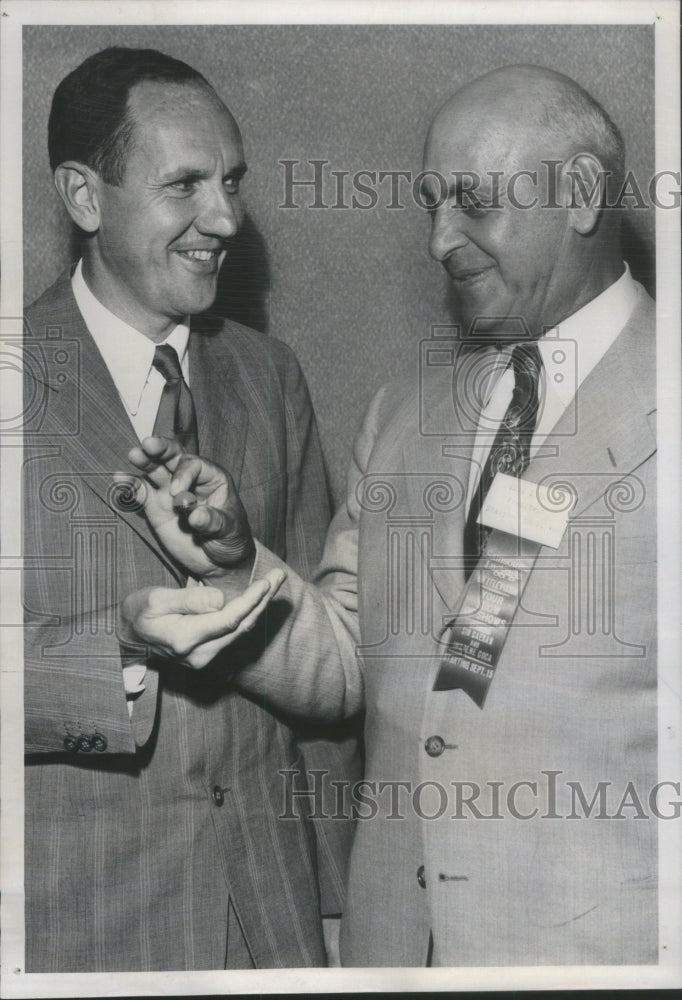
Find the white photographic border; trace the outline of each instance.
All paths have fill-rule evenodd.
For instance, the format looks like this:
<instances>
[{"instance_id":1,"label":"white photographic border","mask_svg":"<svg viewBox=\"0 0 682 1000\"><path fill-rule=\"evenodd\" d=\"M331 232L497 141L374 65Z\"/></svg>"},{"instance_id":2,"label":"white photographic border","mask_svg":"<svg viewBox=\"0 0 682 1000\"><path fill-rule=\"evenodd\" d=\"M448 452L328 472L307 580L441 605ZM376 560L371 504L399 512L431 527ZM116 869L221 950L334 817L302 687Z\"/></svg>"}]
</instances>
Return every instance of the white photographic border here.
<instances>
[{"instance_id":1,"label":"white photographic border","mask_svg":"<svg viewBox=\"0 0 682 1000\"><path fill-rule=\"evenodd\" d=\"M672 988L682 986L682 820L659 823L660 960L657 966L599 966L424 969L331 969L85 974L26 974L23 970L23 820L21 562L10 554L0 564L0 594L4 626L0 634L2 826L2 995L6 997L41 997L366 992ZM655 26L656 171L680 171L679 5L673 0L618 0L614 2L535 0L518 5L504 0L413 3L358 0L294 3L287 0L140 0L7 0L1 3L0 149L2 153L0 232L2 243L2 294L0 313L3 340L22 336L22 27L29 24L147 25L216 24L544 24L647 24ZM656 211L656 260L660 486L659 491L659 773L662 779L679 778L682 758L682 585L682 462L680 408L680 209ZM21 443L2 444L0 451L0 522L3 540L21 538ZM21 411L20 379L1 365L0 417Z\"/></svg>"}]
</instances>

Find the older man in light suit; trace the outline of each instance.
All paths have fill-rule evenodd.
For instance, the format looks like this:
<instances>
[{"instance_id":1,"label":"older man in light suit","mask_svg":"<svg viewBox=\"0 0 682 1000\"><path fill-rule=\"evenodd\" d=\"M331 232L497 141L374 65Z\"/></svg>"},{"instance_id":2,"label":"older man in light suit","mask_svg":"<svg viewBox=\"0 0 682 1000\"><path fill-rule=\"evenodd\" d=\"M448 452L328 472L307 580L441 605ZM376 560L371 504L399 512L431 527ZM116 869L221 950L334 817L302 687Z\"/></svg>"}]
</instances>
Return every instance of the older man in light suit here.
<instances>
[{"instance_id":1,"label":"older man in light suit","mask_svg":"<svg viewBox=\"0 0 682 1000\"><path fill-rule=\"evenodd\" d=\"M622 261L618 212L605 208L598 194L616 191L623 174L623 139L603 109L575 81L539 67L507 67L468 84L440 109L427 133L424 182L432 216L431 251L452 278L463 335L459 343L435 337L420 377L382 388L369 409L350 466L347 502L331 526L315 589L292 573L269 609L270 641L282 667L273 672L240 640L235 684L300 714L332 719L365 708L366 780L351 803L360 817L351 860L348 906L342 925L342 960L349 965L641 964L657 961L656 634L655 340L653 303ZM151 441L130 457L155 488L147 495L147 515L181 559L188 543L168 518L170 493L192 487L203 503L190 520L197 533L220 531L219 471ZM253 579L283 564L258 544ZM212 581L227 593L237 592L228 571Z\"/></svg>"},{"instance_id":2,"label":"older man in light suit","mask_svg":"<svg viewBox=\"0 0 682 1000\"><path fill-rule=\"evenodd\" d=\"M25 350L25 501L26 969L32 973L325 965L321 914L340 911L346 834L340 824L313 827L304 811L293 821L280 821L280 770L301 762L301 730L234 690L222 669L192 672L172 650L180 632L184 653L192 647L187 612L205 610L217 629L237 635L271 596L281 576L257 584L228 605L198 582L161 547L143 517L111 480L135 442L154 431L176 436L230 469L255 536L306 575L318 560L327 523L328 503L319 440L305 381L291 350L276 340L204 313L215 299L218 272L244 217L238 188L246 168L239 126L213 89L196 70L155 50L110 49L90 57L60 83L52 103L49 146L57 190L83 237L83 256L73 272L64 274L27 312ZM307 742L309 758L346 776L355 750L330 733L330 742ZM149 642L149 621L159 624L157 641Z\"/></svg>"}]
</instances>

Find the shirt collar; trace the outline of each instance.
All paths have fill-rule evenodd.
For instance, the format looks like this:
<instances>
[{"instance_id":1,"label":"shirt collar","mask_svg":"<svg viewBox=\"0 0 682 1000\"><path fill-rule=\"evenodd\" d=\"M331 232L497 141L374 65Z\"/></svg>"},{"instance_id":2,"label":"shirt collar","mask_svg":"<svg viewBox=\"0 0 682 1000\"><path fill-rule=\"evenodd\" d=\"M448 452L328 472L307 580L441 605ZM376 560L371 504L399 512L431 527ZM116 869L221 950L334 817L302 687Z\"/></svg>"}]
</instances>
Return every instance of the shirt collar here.
<instances>
[{"instance_id":1,"label":"shirt collar","mask_svg":"<svg viewBox=\"0 0 682 1000\"><path fill-rule=\"evenodd\" d=\"M142 395L151 371L156 344L143 334L116 316L97 299L88 287L82 273L82 260L80 260L71 279L73 292L77 305L110 373L116 387L129 413L135 415L139 408ZM187 322L175 326L163 343L170 344L176 351L186 376L186 359L190 330Z\"/></svg>"},{"instance_id":2,"label":"shirt collar","mask_svg":"<svg viewBox=\"0 0 682 1000\"><path fill-rule=\"evenodd\" d=\"M547 380L556 394L566 405L570 403L579 386L600 361L627 323L635 307L637 296L637 286L631 275L629 267L625 262L623 275L600 294L555 327L545 332L538 342Z\"/></svg>"}]
</instances>

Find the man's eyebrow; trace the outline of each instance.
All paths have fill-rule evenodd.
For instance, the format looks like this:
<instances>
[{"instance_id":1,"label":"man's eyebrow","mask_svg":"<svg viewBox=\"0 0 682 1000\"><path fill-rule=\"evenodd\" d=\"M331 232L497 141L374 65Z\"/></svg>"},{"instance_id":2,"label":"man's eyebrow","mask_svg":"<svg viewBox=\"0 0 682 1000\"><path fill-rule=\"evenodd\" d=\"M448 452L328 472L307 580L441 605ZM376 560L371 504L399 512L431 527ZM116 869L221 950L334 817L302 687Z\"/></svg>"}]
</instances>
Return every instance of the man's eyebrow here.
<instances>
[{"instance_id":1,"label":"man's eyebrow","mask_svg":"<svg viewBox=\"0 0 682 1000\"><path fill-rule=\"evenodd\" d=\"M226 173L226 177L237 179L241 179L246 173L248 169L247 165L245 161L241 161Z\"/></svg>"},{"instance_id":2,"label":"man's eyebrow","mask_svg":"<svg viewBox=\"0 0 682 1000\"><path fill-rule=\"evenodd\" d=\"M179 166L169 171L161 173L159 180L163 184L176 182L180 180L190 182L203 180L207 179L213 175L213 171L209 169L203 169L192 166ZM245 161L241 161L229 169L224 176L226 178L241 179L248 169Z\"/></svg>"},{"instance_id":3,"label":"man's eyebrow","mask_svg":"<svg viewBox=\"0 0 682 1000\"><path fill-rule=\"evenodd\" d=\"M495 185L491 184L485 176L466 172L465 177L457 176L446 177L447 187L444 191L444 185L439 184L431 177L425 177L422 182L422 190L426 200L435 204L441 204L444 198L449 201L454 199L456 205L469 205L478 203L498 206L500 199L500 191Z\"/></svg>"}]
</instances>

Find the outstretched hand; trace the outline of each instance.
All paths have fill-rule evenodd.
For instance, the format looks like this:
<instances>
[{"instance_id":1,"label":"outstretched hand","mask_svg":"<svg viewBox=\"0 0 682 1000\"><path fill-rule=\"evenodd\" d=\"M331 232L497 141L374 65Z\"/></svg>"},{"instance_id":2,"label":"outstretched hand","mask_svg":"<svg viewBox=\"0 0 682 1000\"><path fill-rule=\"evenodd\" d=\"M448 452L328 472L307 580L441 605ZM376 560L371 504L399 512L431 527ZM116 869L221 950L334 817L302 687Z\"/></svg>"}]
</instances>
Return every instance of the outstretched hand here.
<instances>
[{"instance_id":1,"label":"outstretched hand","mask_svg":"<svg viewBox=\"0 0 682 1000\"><path fill-rule=\"evenodd\" d=\"M283 571L273 571L231 600L227 600L221 590L211 587L197 587L186 589L150 587L139 590L125 598L120 608L119 639L129 644L145 644L149 653L169 658L194 668L200 669L210 663L218 653L252 628L270 600L274 597L285 578Z\"/></svg>"},{"instance_id":2,"label":"outstretched hand","mask_svg":"<svg viewBox=\"0 0 682 1000\"><path fill-rule=\"evenodd\" d=\"M129 452L128 458L141 475L116 474L117 483L128 485L143 508L150 525L164 547L190 574L202 578L220 576L227 569L237 568L250 569L255 551L254 543L246 512L229 474L218 466L200 457L185 454L177 440L149 436Z\"/></svg>"}]
</instances>

